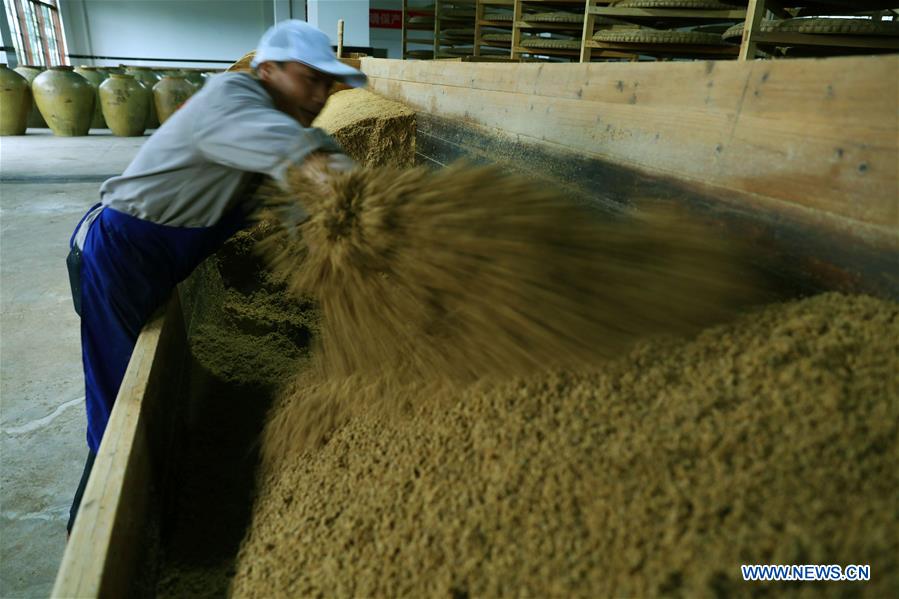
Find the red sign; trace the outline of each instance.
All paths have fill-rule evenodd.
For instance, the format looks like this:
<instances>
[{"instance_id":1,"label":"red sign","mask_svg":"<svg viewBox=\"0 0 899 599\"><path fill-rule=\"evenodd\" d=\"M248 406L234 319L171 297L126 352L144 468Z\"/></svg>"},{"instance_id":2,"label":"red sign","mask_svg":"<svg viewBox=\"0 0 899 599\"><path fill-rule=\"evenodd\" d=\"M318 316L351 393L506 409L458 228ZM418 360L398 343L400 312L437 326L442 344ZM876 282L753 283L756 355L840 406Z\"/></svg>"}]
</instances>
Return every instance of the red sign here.
<instances>
[{"instance_id":1,"label":"red sign","mask_svg":"<svg viewBox=\"0 0 899 599\"><path fill-rule=\"evenodd\" d=\"M378 9L369 9L370 28L395 29L402 29L402 10ZM432 13L417 11L408 11L408 16L424 16L429 15Z\"/></svg>"},{"instance_id":2,"label":"red sign","mask_svg":"<svg viewBox=\"0 0 899 599\"><path fill-rule=\"evenodd\" d=\"M402 10L377 9L369 9L370 25L371 28L397 29L402 29Z\"/></svg>"}]
</instances>

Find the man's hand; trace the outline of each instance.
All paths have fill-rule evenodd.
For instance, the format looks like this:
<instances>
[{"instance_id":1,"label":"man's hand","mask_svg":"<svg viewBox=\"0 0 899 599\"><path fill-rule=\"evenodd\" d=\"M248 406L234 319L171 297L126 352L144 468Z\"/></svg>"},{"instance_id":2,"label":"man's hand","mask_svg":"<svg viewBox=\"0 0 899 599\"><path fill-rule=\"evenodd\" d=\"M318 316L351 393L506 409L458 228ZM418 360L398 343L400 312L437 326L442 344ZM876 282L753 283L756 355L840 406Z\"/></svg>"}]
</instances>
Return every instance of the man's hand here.
<instances>
[{"instance_id":1,"label":"man's hand","mask_svg":"<svg viewBox=\"0 0 899 599\"><path fill-rule=\"evenodd\" d=\"M325 185L330 177L338 173L348 172L358 166L348 155L341 153L333 153L317 152L307 157L298 167L308 183L319 185ZM296 237L299 228L310 216L303 205L298 201L281 201L271 207L281 223L292 237ZM287 192L286 182L281 187Z\"/></svg>"},{"instance_id":2,"label":"man's hand","mask_svg":"<svg viewBox=\"0 0 899 599\"><path fill-rule=\"evenodd\" d=\"M357 163L345 154L339 153L328 154L327 161L327 166L332 170L340 172L345 172L357 167Z\"/></svg>"}]
</instances>

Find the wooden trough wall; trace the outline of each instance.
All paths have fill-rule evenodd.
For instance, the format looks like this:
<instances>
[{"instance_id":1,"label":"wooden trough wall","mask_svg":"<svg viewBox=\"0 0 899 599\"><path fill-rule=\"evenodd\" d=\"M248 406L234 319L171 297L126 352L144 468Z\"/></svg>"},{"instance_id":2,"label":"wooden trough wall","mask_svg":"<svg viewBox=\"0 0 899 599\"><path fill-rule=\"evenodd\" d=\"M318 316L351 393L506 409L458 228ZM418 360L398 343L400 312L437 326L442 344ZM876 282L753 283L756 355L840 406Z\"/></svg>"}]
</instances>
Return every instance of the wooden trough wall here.
<instances>
[{"instance_id":1,"label":"wooden trough wall","mask_svg":"<svg viewBox=\"0 0 899 599\"><path fill-rule=\"evenodd\" d=\"M662 198L694 207L753 244L760 257L786 278L799 278L812 288L862 291L899 298L899 56L767 62L613 63L556 65L411 62L365 58L362 62L372 90L418 110L418 151L422 160L440 165L463 157L476 162L507 162L513 169L543 172L613 208L643 198ZM188 360L186 334L205 305L193 276L143 330L127 371L52 593L54 597L127 597L147 542L144 533L151 491L165 480L178 404L183 398L179 383Z\"/></svg>"},{"instance_id":2,"label":"wooden trough wall","mask_svg":"<svg viewBox=\"0 0 899 599\"><path fill-rule=\"evenodd\" d=\"M419 149L422 159L446 162L463 157L479 162L507 162L518 170L545 172L611 202L626 203L639 198L667 198L696 207L752 243L763 262L785 280L798 280L805 289L844 289L899 299L899 56L860 57L779 61L557 64L553 65L402 61L366 58L361 61L372 91L407 104L419 112Z\"/></svg>"}]
</instances>

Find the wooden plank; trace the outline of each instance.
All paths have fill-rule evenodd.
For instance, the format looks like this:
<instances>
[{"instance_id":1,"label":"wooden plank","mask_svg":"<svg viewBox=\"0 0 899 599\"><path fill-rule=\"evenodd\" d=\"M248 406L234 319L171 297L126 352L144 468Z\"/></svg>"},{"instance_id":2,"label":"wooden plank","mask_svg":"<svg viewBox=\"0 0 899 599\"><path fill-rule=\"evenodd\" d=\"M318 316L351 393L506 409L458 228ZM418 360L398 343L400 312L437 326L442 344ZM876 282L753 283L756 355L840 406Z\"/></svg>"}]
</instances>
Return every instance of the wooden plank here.
<instances>
[{"instance_id":1,"label":"wooden plank","mask_svg":"<svg viewBox=\"0 0 899 599\"><path fill-rule=\"evenodd\" d=\"M485 5L482 0L477 0L475 11L475 29L473 51L473 56L478 57L480 56L480 50L482 43L482 37L481 26Z\"/></svg>"},{"instance_id":2,"label":"wooden plank","mask_svg":"<svg viewBox=\"0 0 899 599\"><path fill-rule=\"evenodd\" d=\"M588 11L594 15L620 18L624 17L647 18L679 18L719 20L743 20L746 16L746 10L705 10L662 8L654 9L632 8L600 7L592 7Z\"/></svg>"},{"instance_id":3,"label":"wooden plank","mask_svg":"<svg viewBox=\"0 0 899 599\"><path fill-rule=\"evenodd\" d=\"M521 46L521 47L514 48L517 53L524 54L551 56L569 56L574 57L580 55L580 51L576 49L552 48L547 48L525 47Z\"/></svg>"},{"instance_id":4,"label":"wooden plank","mask_svg":"<svg viewBox=\"0 0 899 599\"><path fill-rule=\"evenodd\" d=\"M880 49L899 50L899 38L882 36L836 35L795 33L791 32L758 32L753 37L754 43L759 44L765 43L783 45L848 47L857 48Z\"/></svg>"},{"instance_id":5,"label":"wooden plank","mask_svg":"<svg viewBox=\"0 0 899 599\"><path fill-rule=\"evenodd\" d=\"M723 201L715 189L663 177L654 177L610 162L548 148L500 135L485 128L418 112L417 118L416 152L423 164L446 165L461 160L476 164L497 164L501 168L530 177L551 173L551 184L576 201L613 214L646 198L676 205L745 247L757 272L763 273L768 287L790 297L835 290L851 293L866 293L899 301L899 280L895 277L899 251L890 252L856 238L831 231L825 233L803 221L769 210L752 196L745 197L739 204Z\"/></svg>"},{"instance_id":6,"label":"wooden plank","mask_svg":"<svg viewBox=\"0 0 899 599\"><path fill-rule=\"evenodd\" d=\"M140 333L111 414L53 589L52 597L125 597L131 594L131 584L144 543L142 536L148 505L149 487L158 481L165 461L160 453L166 439L166 401L174 396L173 385L178 385L186 350L186 336L179 298L176 292L165 307L157 311Z\"/></svg>"},{"instance_id":7,"label":"wooden plank","mask_svg":"<svg viewBox=\"0 0 899 599\"><path fill-rule=\"evenodd\" d=\"M671 55L677 57L701 56L706 57L718 57L737 56L739 49L738 47L696 45L692 44L665 44L610 42L587 41L587 47L594 48L625 51L640 55Z\"/></svg>"},{"instance_id":8,"label":"wooden plank","mask_svg":"<svg viewBox=\"0 0 899 599\"><path fill-rule=\"evenodd\" d=\"M899 236L899 203L895 200L899 182L899 126L895 100L899 92L899 56L887 55L809 60L738 62L523 64L427 64L365 58L362 63L372 90L419 110L480 125L512 137L720 189L722 195L739 200L741 194L761 198L777 210L795 212L864 237L895 245Z\"/></svg>"},{"instance_id":9,"label":"wooden plank","mask_svg":"<svg viewBox=\"0 0 899 599\"><path fill-rule=\"evenodd\" d=\"M434 16L433 41L432 45L433 57L435 59L439 58L439 51L440 45L439 34L441 26L441 0L435 0Z\"/></svg>"},{"instance_id":10,"label":"wooden plank","mask_svg":"<svg viewBox=\"0 0 899 599\"><path fill-rule=\"evenodd\" d=\"M510 55L512 59L516 59L520 58L520 53L515 49L520 47L521 37L521 31L519 25L523 13L522 0L514 0L513 11L513 20L512 37Z\"/></svg>"},{"instance_id":11,"label":"wooden plank","mask_svg":"<svg viewBox=\"0 0 899 599\"><path fill-rule=\"evenodd\" d=\"M758 32L760 25L765 14L765 0L750 0L746 12L744 29L739 58L742 61L754 59L757 53L757 46L755 42L754 37Z\"/></svg>"},{"instance_id":12,"label":"wooden plank","mask_svg":"<svg viewBox=\"0 0 899 599\"><path fill-rule=\"evenodd\" d=\"M570 23L544 22L526 21L522 20L515 23L515 26L521 29L534 29L542 31L559 30L568 30L577 31L582 30L582 23Z\"/></svg>"},{"instance_id":13,"label":"wooden plank","mask_svg":"<svg viewBox=\"0 0 899 599\"><path fill-rule=\"evenodd\" d=\"M588 42L592 41L592 37L595 32L595 16L589 9L594 6L594 0L587 0L585 4L585 13L583 22L580 59L580 63L589 63L592 58L592 49Z\"/></svg>"}]
</instances>

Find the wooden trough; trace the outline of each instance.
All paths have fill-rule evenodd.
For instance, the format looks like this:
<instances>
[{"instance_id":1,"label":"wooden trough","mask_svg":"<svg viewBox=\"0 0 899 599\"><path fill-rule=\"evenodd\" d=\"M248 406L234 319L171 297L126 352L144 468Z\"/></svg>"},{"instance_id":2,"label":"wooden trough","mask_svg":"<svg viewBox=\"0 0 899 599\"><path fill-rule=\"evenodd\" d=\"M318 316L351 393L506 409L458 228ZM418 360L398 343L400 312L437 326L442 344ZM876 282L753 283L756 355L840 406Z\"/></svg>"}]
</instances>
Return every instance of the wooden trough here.
<instances>
[{"instance_id":1,"label":"wooden trough","mask_svg":"<svg viewBox=\"0 0 899 599\"><path fill-rule=\"evenodd\" d=\"M899 55L795 61L561 64L557 65L427 62L361 59L373 91L413 107L418 113L417 153L420 161L440 166L462 157L473 162L501 162L511 168L544 175L599 205L613 210L639 199L656 198L684 205L752 244L761 266L797 293L834 289L899 298ZM193 276L143 330L130 362L54 587L53 597L130 597L141 561L147 559L145 525L154 508L150 496L162 491L178 417L177 402L184 399L182 380L192 316L204 309L202 287Z\"/></svg>"}]
</instances>

